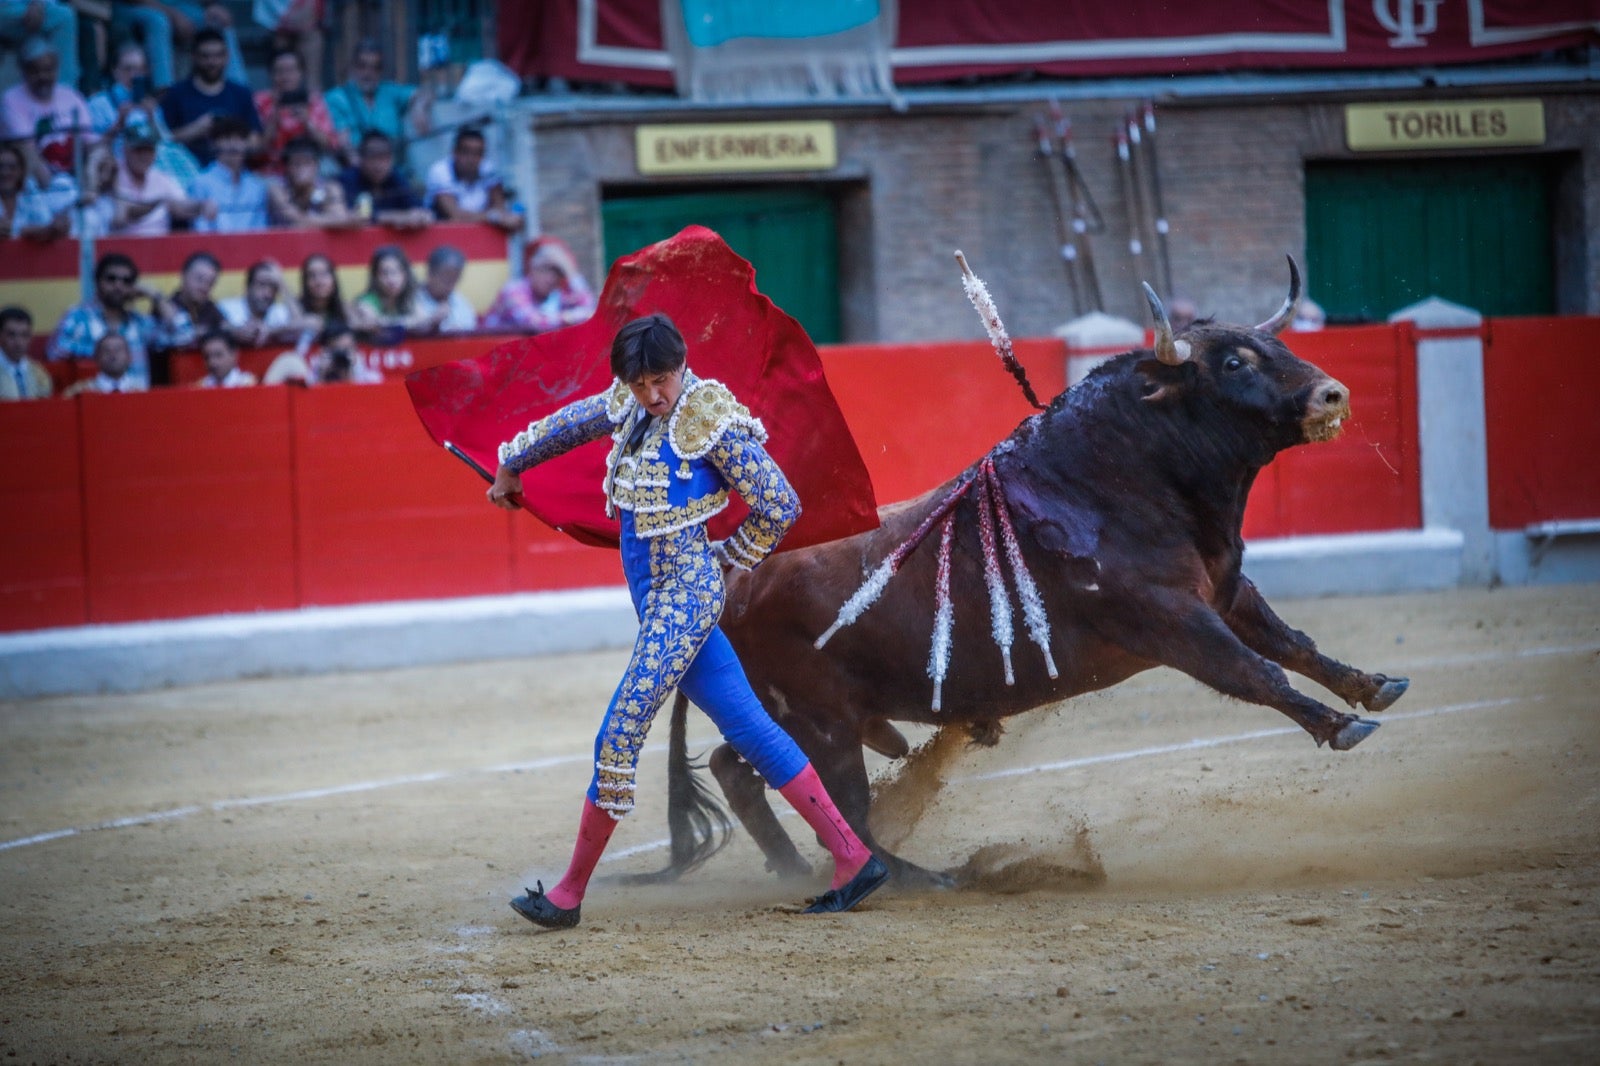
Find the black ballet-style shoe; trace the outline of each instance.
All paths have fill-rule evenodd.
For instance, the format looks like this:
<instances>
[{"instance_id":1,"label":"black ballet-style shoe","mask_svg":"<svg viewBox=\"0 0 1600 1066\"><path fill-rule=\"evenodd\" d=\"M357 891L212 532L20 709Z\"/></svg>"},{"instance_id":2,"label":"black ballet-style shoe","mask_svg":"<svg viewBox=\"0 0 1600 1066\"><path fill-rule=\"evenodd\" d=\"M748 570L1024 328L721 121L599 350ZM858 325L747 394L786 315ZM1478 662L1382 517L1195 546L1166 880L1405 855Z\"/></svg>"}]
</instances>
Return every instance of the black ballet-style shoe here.
<instances>
[{"instance_id":1,"label":"black ballet-style shoe","mask_svg":"<svg viewBox=\"0 0 1600 1066\"><path fill-rule=\"evenodd\" d=\"M550 901L544 892L541 881L536 881L536 888L525 888L525 895L513 898L510 902L511 908L534 924L547 928L570 928L579 924L581 905L569 909L561 908Z\"/></svg>"},{"instance_id":2,"label":"black ballet-style shoe","mask_svg":"<svg viewBox=\"0 0 1600 1066\"><path fill-rule=\"evenodd\" d=\"M811 914L844 912L853 908L887 881L890 875L889 867L874 854L852 879L839 889L831 889L815 899L802 913Z\"/></svg>"}]
</instances>

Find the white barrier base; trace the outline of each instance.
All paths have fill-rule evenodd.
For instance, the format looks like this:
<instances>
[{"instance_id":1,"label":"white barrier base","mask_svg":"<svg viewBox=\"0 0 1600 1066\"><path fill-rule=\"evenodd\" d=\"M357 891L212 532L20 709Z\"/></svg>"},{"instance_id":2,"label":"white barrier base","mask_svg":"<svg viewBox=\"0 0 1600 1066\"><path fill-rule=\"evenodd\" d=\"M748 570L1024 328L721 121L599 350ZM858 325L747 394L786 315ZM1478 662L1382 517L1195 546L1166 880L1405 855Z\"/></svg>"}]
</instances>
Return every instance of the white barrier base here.
<instances>
[{"instance_id":1,"label":"white barrier base","mask_svg":"<svg viewBox=\"0 0 1600 1066\"><path fill-rule=\"evenodd\" d=\"M1566 523L1549 523L1520 532L1495 532L1494 539L1496 572L1503 583L1514 585L1541 585L1600 581L1600 530L1593 521Z\"/></svg>"},{"instance_id":2,"label":"white barrier base","mask_svg":"<svg viewBox=\"0 0 1600 1066\"><path fill-rule=\"evenodd\" d=\"M626 588L614 588L343 607L46 630L0 636L0 699L103 692L125 692L259 676L284 676L520 657L626 647L634 641L636 622ZM1464 538L1458 530L1436 529L1250 541L1243 568L1267 597L1309 597L1449 589L1461 585ZM1500 579L1511 584L1600 580L1600 538L1580 537L1536 561L1530 558L1525 535L1499 534Z\"/></svg>"},{"instance_id":3,"label":"white barrier base","mask_svg":"<svg viewBox=\"0 0 1600 1066\"><path fill-rule=\"evenodd\" d=\"M626 587L612 588L212 616L169 621L63 628L0 636L0 698L103 692L124 692L250 677L308 674L576 652L631 645L637 624Z\"/></svg>"},{"instance_id":4,"label":"white barrier base","mask_svg":"<svg viewBox=\"0 0 1600 1066\"><path fill-rule=\"evenodd\" d=\"M1465 539L1461 533L1447 528L1258 540L1247 543L1243 563L1244 572L1266 596L1306 597L1434 590L1457 587L1462 581L1462 555Z\"/></svg>"}]
</instances>

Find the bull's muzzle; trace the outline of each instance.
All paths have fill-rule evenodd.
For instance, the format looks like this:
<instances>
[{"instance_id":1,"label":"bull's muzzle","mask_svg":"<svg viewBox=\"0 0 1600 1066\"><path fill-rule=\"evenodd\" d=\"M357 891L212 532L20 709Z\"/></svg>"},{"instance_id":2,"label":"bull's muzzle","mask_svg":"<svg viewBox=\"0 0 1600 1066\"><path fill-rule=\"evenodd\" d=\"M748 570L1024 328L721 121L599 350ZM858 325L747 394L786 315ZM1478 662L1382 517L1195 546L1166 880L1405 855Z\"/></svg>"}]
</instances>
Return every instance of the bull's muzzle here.
<instances>
[{"instance_id":1,"label":"bull's muzzle","mask_svg":"<svg viewBox=\"0 0 1600 1066\"><path fill-rule=\"evenodd\" d=\"M1306 441L1312 443L1332 440L1340 434L1351 413L1348 389L1340 381L1325 377L1311 389L1302 425Z\"/></svg>"}]
</instances>

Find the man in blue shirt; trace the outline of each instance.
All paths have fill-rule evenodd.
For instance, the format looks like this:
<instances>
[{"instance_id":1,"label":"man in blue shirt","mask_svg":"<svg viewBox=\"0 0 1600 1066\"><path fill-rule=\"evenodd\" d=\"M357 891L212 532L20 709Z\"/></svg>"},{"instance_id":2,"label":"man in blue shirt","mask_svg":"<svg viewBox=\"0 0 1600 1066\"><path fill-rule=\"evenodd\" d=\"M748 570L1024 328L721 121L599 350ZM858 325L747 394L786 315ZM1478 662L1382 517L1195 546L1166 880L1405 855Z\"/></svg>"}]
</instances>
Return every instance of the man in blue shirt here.
<instances>
[{"instance_id":1,"label":"man in blue shirt","mask_svg":"<svg viewBox=\"0 0 1600 1066\"><path fill-rule=\"evenodd\" d=\"M345 135L347 163L357 163L355 148L367 132L375 130L388 136L396 149L403 153L406 142L408 121L418 136L430 130L431 89L403 85L382 79L384 55L376 41L364 40L356 45L349 69L349 81L325 93L325 100L335 127Z\"/></svg>"},{"instance_id":2,"label":"man in blue shirt","mask_svg":"<svg viewBox=\"0 0 1600 1066\"><path fill-rule=\"evenodd\" d=\"M268 188L265 181L244 167L249 134L243 125L231 119L218 120L213 129L212 139L217 155L216 159L198 175L190 190L192 198L208 201L216 206L215 215L208 213L194 220L194 230L226 233L268 228L267 210Z\"/></svg>"},{"instance_id":3,"label":"man in blue shirt","mask_svg":"<svg viewBox=\"0 0 1600 1066\"><path fill-rule=\"evenodd\" d=\"M361 140L358 165L344 169L340 177L347 205L367 221L400 229L423 228L431 223L433 216L423 205L415 190L395 166L395 146L388 135L370 130Z\"/></svg>"},{"instance_id":4,"label":"man in blue shirt","mask_svg":"<svg viewBox=\"0 0 1600 1066\"><path fill-rule=\"evenodd\" d=\"M262 129L249 86L227 80L225 74L228 58L228 49L222 34L211 28L195 33L192 49L192 75L187 79L174 83L161 96L161 111L174 139L189 147L202 166L209 165L215 158L213 139L215 126L224 117L235 119L249 132L249 149L255 148Z\"/></svg>"},{"instance_id":5,"label":"man in blue shirt","mask_svg":"<svg viewBox=\"0 0 1600 1066\"><path fill-rule=\"evenodd\" d=\"M151 381L152 355L167 348L168 344L163 324L171 320L174 312L171 302L154 290L140 286L138 269L131 257L119 252L113 252L100 257L95 270L96 299L73 306L63 317L49 343L47 354L49 361L92 357L100 340L109 333L118 333L126 340L129 361L128 376L147 387ZM148 299L154 315L145 315L128 306L135 297Z\"/></svg>"}]
</instances>

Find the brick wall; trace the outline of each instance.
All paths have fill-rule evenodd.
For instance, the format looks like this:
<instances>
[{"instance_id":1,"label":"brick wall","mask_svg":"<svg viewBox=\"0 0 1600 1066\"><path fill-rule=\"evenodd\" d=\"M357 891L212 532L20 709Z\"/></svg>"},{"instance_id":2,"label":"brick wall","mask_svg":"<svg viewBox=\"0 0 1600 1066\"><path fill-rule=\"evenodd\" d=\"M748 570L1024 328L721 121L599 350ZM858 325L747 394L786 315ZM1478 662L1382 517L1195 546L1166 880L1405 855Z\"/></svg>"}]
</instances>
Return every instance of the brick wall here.
<instances>
[{"instance_id":1,"label":"brick wall","mask_svg":"<svg viewBox=\"0 0 1600 1066\"><path fill-rule=\"evenodd\" d=\"M786 118L829 119L837 125L840 161L831 173L769 179L823 184L837 195L841 234L841 294L846 341L898 342L982 336L980 325L962 296L951 252L960 247L993 292L1010 330L1017 336L1042 336L1077 314L1063 268L1049 175L1036 150L1032 119L1047 109L1043 100L916 107L904 113L873 109L760 112L640 112L536 119L540 225L567 238L598 280L603 274L599 205L605 189L648 185L683 192L751 182L753 178L642 179L633 166L633 127L640 122L721 122ZM1287 284L1285 252L1305 263L1304 161L1352 157L1344 145L1343 101L1307 97L1294 101L1177 102L1158 109L1158 147L1170 242L1174 293L1194 298L1202 312L1235 321L1259 322L1275 310ZM1568 153L1574 160L1558 236L1563 312L1600 312L1600 156L1592 132L1600 126L1600 98L1591 92L1543 93L1531 90L1500 95L1541 96L1547 108L1547 151ZM1074 126L1079 165L1105 217L1106 232L1090 239L1107 312L1143 323L1147 317L1138 282L1164 289L1153 246L1136 262L1129 250L1130 216L1110 135L1135 100L1107 99L1063 104ZM1314 297L1318 279L1306 279Z\"/></svg>"}]
</instances>

